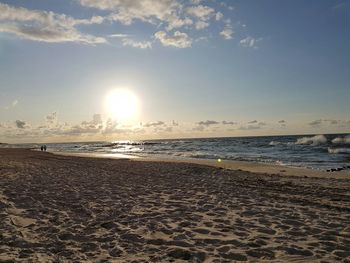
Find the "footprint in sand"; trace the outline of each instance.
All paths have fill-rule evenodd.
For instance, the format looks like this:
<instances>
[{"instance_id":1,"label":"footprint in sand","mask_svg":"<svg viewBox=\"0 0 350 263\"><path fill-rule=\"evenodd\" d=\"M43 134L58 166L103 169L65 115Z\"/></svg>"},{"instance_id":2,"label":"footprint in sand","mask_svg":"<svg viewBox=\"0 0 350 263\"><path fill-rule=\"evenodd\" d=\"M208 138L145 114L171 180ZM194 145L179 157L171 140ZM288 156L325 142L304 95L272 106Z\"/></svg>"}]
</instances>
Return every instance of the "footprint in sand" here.
<instances>
[{"instance_id":1,"label":"footprint in sand","mask_svg":"<svg viewBox=\"0 0 350 263\"><path fill-rule=\"evenodd\" d=\"M27 218L19 216L11 215L10 216L11 221L15 226L20 227L27 227L35 224L36 223L36 219Z\"/></svg>"}]
</instances>

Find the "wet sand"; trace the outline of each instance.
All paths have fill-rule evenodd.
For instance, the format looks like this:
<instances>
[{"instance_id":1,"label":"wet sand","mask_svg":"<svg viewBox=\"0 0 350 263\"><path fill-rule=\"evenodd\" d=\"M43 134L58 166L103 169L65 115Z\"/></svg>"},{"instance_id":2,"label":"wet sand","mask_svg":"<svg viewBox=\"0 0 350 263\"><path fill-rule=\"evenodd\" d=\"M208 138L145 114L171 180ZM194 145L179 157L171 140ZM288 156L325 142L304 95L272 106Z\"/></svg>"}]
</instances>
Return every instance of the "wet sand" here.
<instances>
[{"instance_id":1,"label":"wet sand","mask_svg":"<svg viewBox=\"0 0 350 263\"><path fill-rule=\"evenodd\" d=\"M18 149L0 149L0 261L45 262L219 262L251 261L256 262L350 262L350 179L295 176L282 176L241 171L190 163L120 160L63 156Z\"/></svg>"},{"instance_id":2,"label":"wet sand","mask_svg":"<svg viewBox=\"0 0 350 263\"><path fill-rule=\"evenodd\" d=\"M224 160L214 160L194 158L172 158L162 155L153 155L156 157L143 157L132 155L121 154L91 153L83 153L61 152L54 152L54 154L58 155L80 157L106 158L113 159L129 159L135 161L171 162L182 163L189 163L210 166L232 170L238 170L261 174L296 176L305 177L303 176L312 177L346 179L350 179L350 169L346 169L334 172L330 172L323 170L310 169L299 167L293 167L273 164L242 161Z\"/></svg>"}]
</instances>

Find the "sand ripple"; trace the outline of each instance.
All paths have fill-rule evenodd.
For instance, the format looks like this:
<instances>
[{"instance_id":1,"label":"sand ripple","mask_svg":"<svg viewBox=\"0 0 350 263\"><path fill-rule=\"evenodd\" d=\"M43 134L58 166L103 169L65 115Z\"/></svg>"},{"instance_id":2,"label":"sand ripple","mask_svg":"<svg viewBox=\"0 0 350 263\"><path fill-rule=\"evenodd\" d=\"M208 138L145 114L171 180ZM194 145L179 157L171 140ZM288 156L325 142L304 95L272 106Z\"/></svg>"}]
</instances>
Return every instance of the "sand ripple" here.
<instances>
[{"instance_id":1,"label":"sand ripple","mask_svg":"<svg viewBox=\"0 0 350 263\"><path fill-rule=\"evenodd\" d=\"M192 164L166 163L77 158L18 150L0 150L0 261L47 262L211 262L259 261L314 262L350 262L350 180L290 177L260 175L239 171L231 171Z\"/></svg>"}]
</instances>

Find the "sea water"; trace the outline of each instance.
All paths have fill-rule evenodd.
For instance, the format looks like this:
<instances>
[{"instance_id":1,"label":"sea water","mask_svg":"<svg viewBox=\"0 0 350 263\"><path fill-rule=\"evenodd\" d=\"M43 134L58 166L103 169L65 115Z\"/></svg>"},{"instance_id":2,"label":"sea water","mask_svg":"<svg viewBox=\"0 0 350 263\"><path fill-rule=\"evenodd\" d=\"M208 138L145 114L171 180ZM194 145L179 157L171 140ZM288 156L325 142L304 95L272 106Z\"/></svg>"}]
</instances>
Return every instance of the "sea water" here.
<instances>
[{"instance_id":1,"label":"sea water","mask_svg":"<svg viewBox=\"0 0 350 263\"><path fill-rule=\"evenodd\" d=\"M346 166L350 165L350 134L326 134L328 135L278 136L213 138L183 139L157 140L129 141L107 141L91 142L57 143L47 144L49 152L63 152L105 154L114 155L123 154L144 157L161 155L172 158L191 158L248 161L262 163L268 163L296 167L301 167L324 170ZM24 145L11 145L17 147L35 147L40 148L39 144L28 144Z\"/></svg>"}]
</instances>

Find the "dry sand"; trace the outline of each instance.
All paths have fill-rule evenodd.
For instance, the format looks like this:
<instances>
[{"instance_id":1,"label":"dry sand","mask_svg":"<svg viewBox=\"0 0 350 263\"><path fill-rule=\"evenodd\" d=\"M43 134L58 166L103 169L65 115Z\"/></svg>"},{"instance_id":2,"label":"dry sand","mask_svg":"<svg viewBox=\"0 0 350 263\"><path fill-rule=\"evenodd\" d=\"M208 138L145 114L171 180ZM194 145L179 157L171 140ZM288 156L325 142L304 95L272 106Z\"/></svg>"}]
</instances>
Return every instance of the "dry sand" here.
<instances>
[{"instance_id":1,"label":"dry sand","mask_svg":"<svg viewBox=\"0 0 350 263\"><path fill-rule=\"evenodd\" d=\"M350 262L350 180L346 179L265 175L188 163L145 162L64 156L18 149L0 149L0 261L47 262L228 262L240 261L261 262Z\"/></svg>"}]
</instances>

